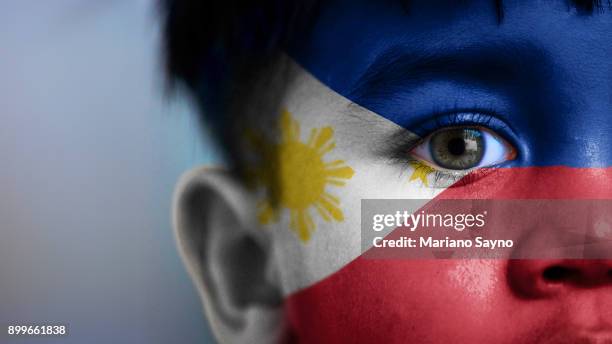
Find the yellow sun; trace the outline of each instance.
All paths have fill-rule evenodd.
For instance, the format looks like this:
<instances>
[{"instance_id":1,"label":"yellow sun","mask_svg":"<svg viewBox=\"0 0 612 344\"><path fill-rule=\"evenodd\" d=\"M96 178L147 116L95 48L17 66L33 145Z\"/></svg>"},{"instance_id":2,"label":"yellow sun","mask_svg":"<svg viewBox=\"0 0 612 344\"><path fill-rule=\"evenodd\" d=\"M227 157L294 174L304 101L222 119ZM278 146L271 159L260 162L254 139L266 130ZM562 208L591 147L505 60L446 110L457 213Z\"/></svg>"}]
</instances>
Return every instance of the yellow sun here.
<instances>
[{"instance_id":1,"label":"yellow sun","mask_svg":"<svg viewBox=\"0 0 612 344\"><path fill-rule=\"evenodd\" d=\"M305 144L301 141L299 124L288 111L283 110L279 120L280 139L278 143L271 143L252 133L248 137L251 145L262 158L261 163L252 169L251 176L255 182L266 186L267 198L259 204L258 220L262 224L267 224L278 221L280 209L285 208L289 210L290 218L290 227L303 242L308 242L315 227L310 211L313 207L325 221L344 221L344 216L340 206L340 200L326 191L327 185L341 186L345 185L345 180L352 178L354 171L341 160L325 162L323 157L335 148L333 137L333 131L331 127L316 128L311 130L309 138Z\"/></svg>"},{"instance_id":2,"label":"yellow sun","mask_svg":"<svg viewBox=\"0 0 612 344\"><path fill-rule=\"evenodd\" d=\"M415 169L410 177L409 182L415 180L420 180L426 188L428 186L428 178L429 174L435 172L435 169L423 163L416 161L410 161L410 165Z\"/></svg>"}]
</instances>

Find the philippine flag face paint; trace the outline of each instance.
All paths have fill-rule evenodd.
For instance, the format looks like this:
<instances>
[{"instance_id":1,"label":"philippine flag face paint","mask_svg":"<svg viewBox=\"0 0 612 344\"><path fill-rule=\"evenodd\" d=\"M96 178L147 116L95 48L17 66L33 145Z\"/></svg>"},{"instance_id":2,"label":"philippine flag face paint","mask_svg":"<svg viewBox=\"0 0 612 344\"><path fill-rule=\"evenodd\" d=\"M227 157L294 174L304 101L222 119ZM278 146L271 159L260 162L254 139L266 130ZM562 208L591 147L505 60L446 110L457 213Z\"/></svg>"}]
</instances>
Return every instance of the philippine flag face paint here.
<instances>
[{"instance_id":1,"label":"philippine flag face paint","mask_svg":"<svg viewBox=\"0 0 612 344\"><path fill-rule=\"evenodd\" d=\"M312 30L287 51L289 79L273 129L245 134L255 159L250 173L258 192L258 222L273 236L273 258L277 261L291 341L307 343L449 343L539 343L612 341L612 266L609 261L407 260L369 260L361 257L361 199L421 199L425 207L428 200L446 198L487 199L612 199L612 127L610 86L612 21L609 15L587 20L558 2L530 4L507 3L502 25L494 14L491 2L475 1L460 5L447 2L434 7L417 1L407 14L400 4L380 1L333 1L323 7Z\"/></svg>"}]
</instances>

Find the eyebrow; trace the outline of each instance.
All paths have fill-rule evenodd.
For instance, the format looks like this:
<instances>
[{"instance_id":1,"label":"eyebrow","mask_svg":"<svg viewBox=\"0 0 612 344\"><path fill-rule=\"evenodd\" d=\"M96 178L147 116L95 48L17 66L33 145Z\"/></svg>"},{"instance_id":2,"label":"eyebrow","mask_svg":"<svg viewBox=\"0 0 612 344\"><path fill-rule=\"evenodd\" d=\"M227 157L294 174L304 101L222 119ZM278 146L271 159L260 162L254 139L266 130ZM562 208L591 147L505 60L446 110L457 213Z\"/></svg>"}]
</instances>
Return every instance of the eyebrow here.
<instances>
[{"instance_id":1,"label":"eyebrow","mask_svg":"<svg viewBox=\"0 0 612 344\"><path fill-rule=\"evenodd\" d=\"M547 64L550 60L545 53L531 42L521 41L505 41L448 49L409 49L403 46L393 47L382 53L367 67L365 72L360 76L349 94L349 98L353 99L358 103L363 103L386 96L398 87L413 87L429 81L446 79L451 80L477 81L492 84L516 80L522 76L533 76L540 66Z\"/></svg>"}]
</instances>

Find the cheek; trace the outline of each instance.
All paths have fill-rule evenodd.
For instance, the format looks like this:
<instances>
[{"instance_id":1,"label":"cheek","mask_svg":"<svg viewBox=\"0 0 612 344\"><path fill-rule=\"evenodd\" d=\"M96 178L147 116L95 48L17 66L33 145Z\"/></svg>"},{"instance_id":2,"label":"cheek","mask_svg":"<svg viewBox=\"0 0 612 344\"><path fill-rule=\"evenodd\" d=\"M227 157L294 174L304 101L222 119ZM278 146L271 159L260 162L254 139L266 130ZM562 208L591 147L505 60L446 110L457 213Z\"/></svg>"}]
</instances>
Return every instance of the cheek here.
<instances>
[{"instance_id":1,"label":"cheek","mask_svg":"<svg viewBox=\"0 0 612 344\"><path fill-rule=\"evenodd\" d=\"M476 260L454 261L447 260L433 261L411 261L369 260L358 258L339 271L320 282L289 297L286 304L288 317L297 337L306 342L334 342L351 338L366 342L381 342L390 343L411 341L428 342L484 342L509 336L483 331L485 325L499 325L503 319L508 318L510 296L505 286L504 261L480 261Z\"/></svg>"}]
</instances>

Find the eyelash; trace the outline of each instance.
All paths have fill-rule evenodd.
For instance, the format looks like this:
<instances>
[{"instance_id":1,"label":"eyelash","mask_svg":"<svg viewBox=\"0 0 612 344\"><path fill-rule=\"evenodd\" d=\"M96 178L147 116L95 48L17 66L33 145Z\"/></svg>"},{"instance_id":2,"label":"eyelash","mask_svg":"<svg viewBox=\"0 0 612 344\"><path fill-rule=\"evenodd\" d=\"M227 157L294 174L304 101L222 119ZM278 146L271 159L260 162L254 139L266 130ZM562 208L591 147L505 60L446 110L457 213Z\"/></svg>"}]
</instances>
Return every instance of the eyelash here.
<instances>
[{"instance_id":1,"label":"eyelash","mask_svg":"<svg viewBox=\"0 0 612 344\"><path fill-rule=\"evenodd\" d=\"M511 132L511 128L502 121L488 111L476 110L455 110L455 111L443 113L427 121L416 125L408 130L417 135L406 135L405 131L398 132L391 137L389 141L389 149L387 156L391 157L392 162L404 166L408 165L414 168L433 168L410 155L409 152L422 143L424 138L436 131L443 128L455 126L479 126L487 128L499 135L516 147L513 139L506 133ZM456 172L434 168L433 177L433 187L437 188L450 187L456 187L469 184L487 174L487 171L481 169L469 172L466 176L465 172Z\"/></svg>"},{"instance_id":2,"label":"eyelash","mask_svg":"<svg viewBox=\"0 0 612 344\"><path fill-rule=\"evenodd\" d=\"M417 134L421 137L425 137L430 134L444 127L459 126L482 126L491 129L503 137L505 132L509 131L509 126L504 123L489 111L475 110L454 110L454 111L443 113L427 121L417 124L414 128L410 128L411 131Z\"/></svg>"}]
</instances>

